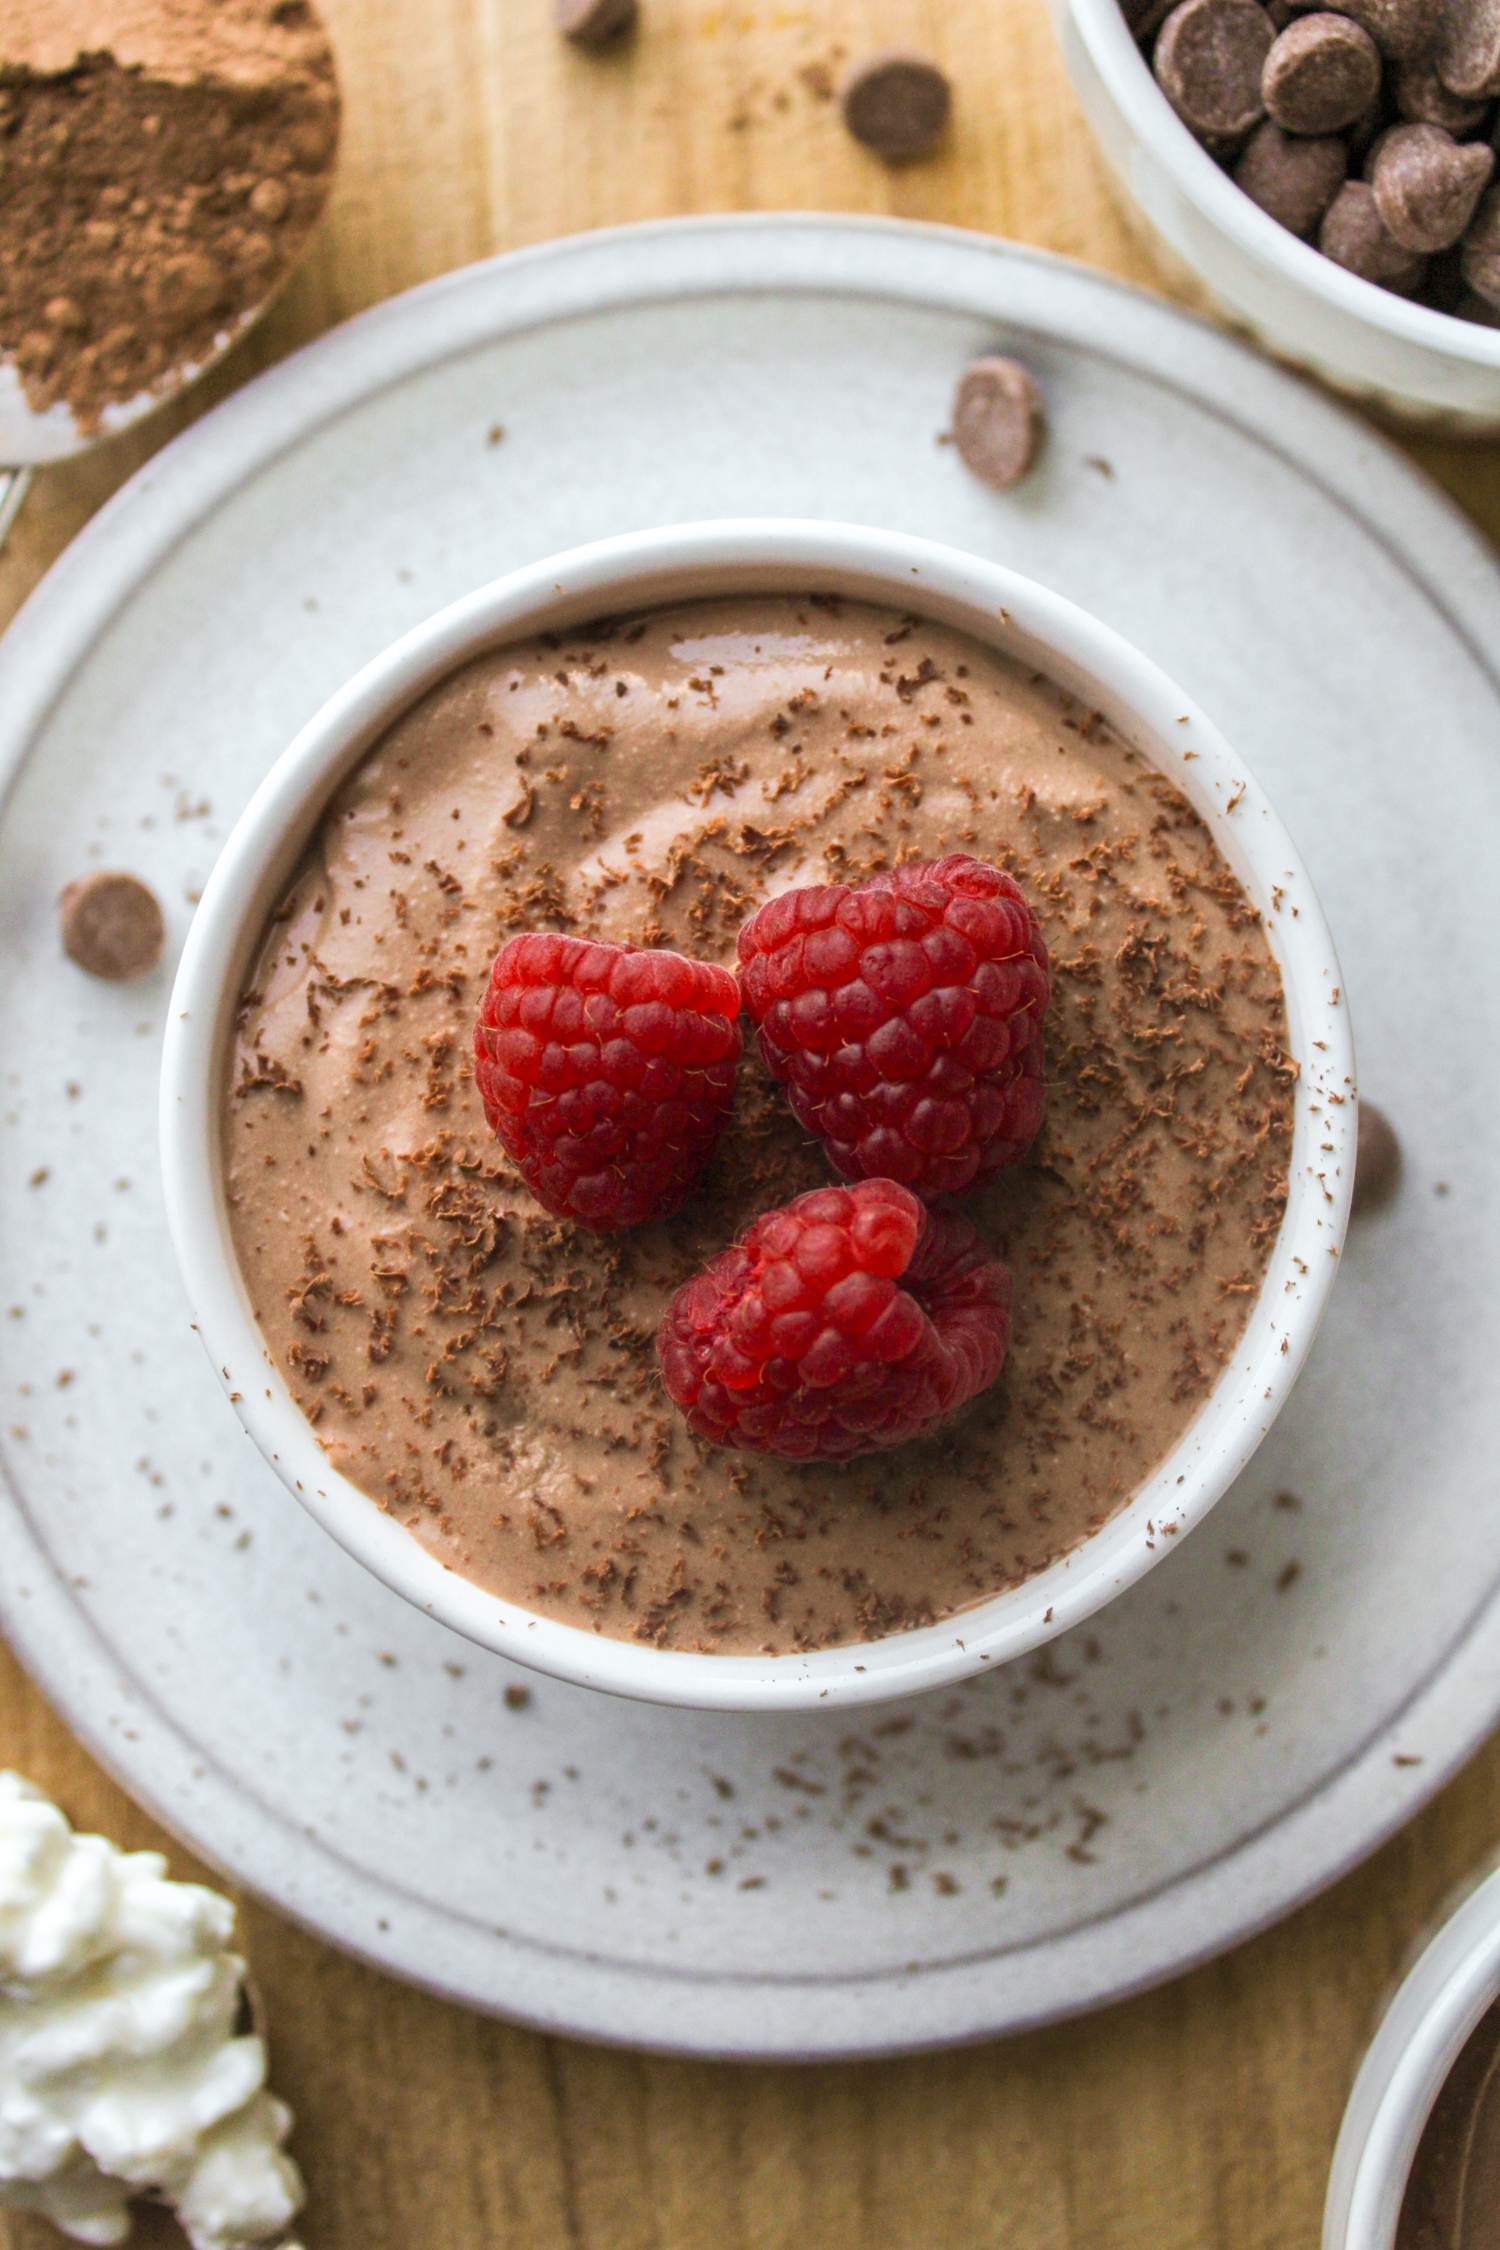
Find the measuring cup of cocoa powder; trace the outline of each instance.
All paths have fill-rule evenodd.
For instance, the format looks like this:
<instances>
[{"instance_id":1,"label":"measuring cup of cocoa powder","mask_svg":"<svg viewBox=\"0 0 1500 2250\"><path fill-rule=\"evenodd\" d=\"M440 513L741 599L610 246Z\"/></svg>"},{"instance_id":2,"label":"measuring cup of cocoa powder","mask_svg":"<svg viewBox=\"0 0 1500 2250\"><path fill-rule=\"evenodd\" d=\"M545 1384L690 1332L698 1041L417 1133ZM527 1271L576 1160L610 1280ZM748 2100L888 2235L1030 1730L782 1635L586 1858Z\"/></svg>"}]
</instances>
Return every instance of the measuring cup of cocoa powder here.
<instances>
[{"instance_id":1,"label":"measuring cup of cocoa powder","mask_svg":"<svg viewBox=\"0 0 1500 2250\"><path fill-rule=\"evenodd\" d=\"M150 413L218 358L266 306L290 272L328 196L339 135L340 102L330 43L309 0L9 0L0 37L0 531L18 502L22 470L70 455Z\"/></svg>"}]
</instances>

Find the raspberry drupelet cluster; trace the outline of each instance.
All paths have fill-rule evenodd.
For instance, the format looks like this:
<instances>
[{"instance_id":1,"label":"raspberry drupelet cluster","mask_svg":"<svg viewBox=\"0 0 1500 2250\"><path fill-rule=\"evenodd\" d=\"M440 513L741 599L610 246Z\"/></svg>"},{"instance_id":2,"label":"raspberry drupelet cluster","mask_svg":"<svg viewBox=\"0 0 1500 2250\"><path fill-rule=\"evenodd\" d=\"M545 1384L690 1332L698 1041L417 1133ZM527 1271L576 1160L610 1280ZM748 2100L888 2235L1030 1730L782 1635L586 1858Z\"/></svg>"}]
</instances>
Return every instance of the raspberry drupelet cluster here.
<instances>
[{"instance_id":1,"label":"raspberry drupelet cluster","mask_svg":"<svg viewBox=\"0 0 1500 2250\"><path fill-rule=\"evenodd\" d=\"M1046 950L1025 896L1010 876L963 854L934 862L909 864L857 887L802 887L772 900L748 921L737 938L742 993L766 1066L787 1090L790 1106L846 1178L897 1178L923 1197L965 1191L1017 1161L1032 1144L1043 1113L1043 1019L1049 996Z\"/></svg>"},{"instance_id":2,"label":"raspberry drupelet cluster","mask_svg":"<svg viewBox=\"0 0 1500 2250\"><path fill-rule=\"evenodd\" d=\"M927 1433L997 1377L1009 1344L1010 1277L965 1216L926 1205L982 1183L1026 1154L1044 1112L1043 1021L1050 994L1046 948L1026 897L1007 874L964 855L904 866L858 886L808 886L783 893L752 916L738 936L739 974L677 954L539 933L512 938L497 958L475 1032L475 1077L490 1125L546 1209L605 1233L672 1214L697 1180L734 1102L742 1006L756 1029L761 1057L848 1186L815 1190L762 1217L672 1297L657 1340L664 1385L694 1431L713 1442L797 1458L843 1458Z\"/></svg>"},{"instance_id":3,"label":"raspberry drupelet cluster","mask_svg":"<svg viewBox=\"0 0 1500 2250\"><path fill-rule=\"evenodd\" d=\"M934 1426L996 1379L1008 1349L1011 1284L1007 1269L991 1257L967 1218L929 1212L910 1191L888 1179L812 1191L760 1219L675 1295L661 1324L659 1351L666 1387L696 1432L718 1443L802 1458L837 1458L902 1442Z\"/></svg>"},{"instance_id":4,"label":"raspberry drupelet cluster","mask_svg":"<svg viewBox=\"0 0 1500 2250\"><path fill-rule=\"evenodd\" d=\"M739 988L731 971L679 955L549 934L527 934L510 939L495 962L475 1033L475 1077L488 1122L534 1194L547 1210L604 1233L674 1212L697 1179L731 1106L741 1045Z\"/></svg>"}]
</instances>

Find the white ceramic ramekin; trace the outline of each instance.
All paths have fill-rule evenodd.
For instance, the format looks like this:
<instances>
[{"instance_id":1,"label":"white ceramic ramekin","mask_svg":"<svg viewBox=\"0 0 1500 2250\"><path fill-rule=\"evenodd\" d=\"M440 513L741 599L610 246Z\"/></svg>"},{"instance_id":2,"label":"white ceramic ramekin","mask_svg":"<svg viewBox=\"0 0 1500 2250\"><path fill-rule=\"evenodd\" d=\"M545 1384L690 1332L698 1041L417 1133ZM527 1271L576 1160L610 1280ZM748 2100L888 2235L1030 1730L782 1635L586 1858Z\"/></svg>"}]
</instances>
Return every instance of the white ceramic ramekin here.
<instances>
[{"instance_id":1,"label":"white ceramic ramekin","mask_svg":"<svg viewBox=\"0 0 1500 2250\"><path fill-rule=\"evenodd\" d=\"M1393 2250L1404 2193L1426 2122L1449 2073L1477 2025L1500 1996L1500 1873L1493 1873L1471 1890L1422 1952L1388 2005L1354 2083L1335 2150L1324 2214L1323 2250Z\"/></svg>"},{"instance_id":2,"label":"white ceramic ramekin","mask_svg":"<svg viewBox=\"0 0 1500 2250\"><path fill-rule=\"evenodd\" d=\"M647 1699L707 1708L783 1708L881 1700L935 1686L1023 1654L1089 1615L1146 1572L1212 1506L1253 1453L1288 1395L1315 1331L1336 1271L1352 1186L1355 1121L1354 1053L1335 951L1308 877L1282 825L1228 744L1163 673L1115 633L1058 596L994 563L886 532L816 522L747 520L629 534L520 570L439 613L365 668L309 722L262 783L228 840L197 911L177 976L163 1058L162 1153L167 1216L198 1330L244 1425L293 1494L349 1552L403 1596L473 1640L563 1678ZM1285 983L1290 1052L1299 1066L1289 1201L1262 1290L1231 1362L1180 1444L1121 1512L1082 1546L1029 1581L946 1622L862 1645L770 1658L661 1651L540 1619L449 1572L362 1492L333 1471L264 1343L234 1256L221 1178L220 1112L235 1006L263 927L331 794L393 720L433 683L486 649L545 629L688 598L752 591L829 592L922 611L1016 655L1092 705L1176 783L1201 813L1264 922Z\"/></svg>"},{"instance_id":3,"label":"white ceramic ramekin","mask_svg":"<svg viewBox=\"0 0 1500 2250\"><path fill-rule=\"evenodd\" d=\"M1137 48L1117 0L1049 0L1053 25L1074 90L1123 189L1160 239L1265 346L1306 366L1329 382L1403 417L1475 435L1500 429L1500 331L1464 321L1396 296L1334 264L1261 211L1212 160L1174 113Z\"/></svg>"}]
</instances>

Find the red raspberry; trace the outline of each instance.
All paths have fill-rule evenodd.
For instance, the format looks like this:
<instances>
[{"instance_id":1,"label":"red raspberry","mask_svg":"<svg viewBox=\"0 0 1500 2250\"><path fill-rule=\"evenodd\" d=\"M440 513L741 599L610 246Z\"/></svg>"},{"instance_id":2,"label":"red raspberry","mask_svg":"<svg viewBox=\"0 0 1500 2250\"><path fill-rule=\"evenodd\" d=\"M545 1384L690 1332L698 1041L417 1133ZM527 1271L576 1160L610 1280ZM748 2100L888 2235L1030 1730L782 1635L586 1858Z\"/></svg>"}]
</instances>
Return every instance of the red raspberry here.
<instances>
[{"instance_id":1,"label":"red raspberry","mask_svg":"<svg viewBox=\"0 0 1500 2250\"><path fill-rule=\"evenodd\" d=\"M963 1216L929 1213L909 1190L887 1179L813 1191L756 1220L742 1238L675 1293L660 1327L658 1349L666 1388L697 1433L723 1445L802 1458L839 1458L897 1444L924 1433L995 1380L1009 1347L1011 1278Z\"/></svg>"},{"instance_id":2,"label":"red raspberry","mask_svg":"<svg viewBox=\"0 0 1500 2250\"><path fill-rule=\"evenodd\" d=\"M1043 1020L1049 997L1046 948L1024 894L1009 876L964 854L907 865L857 886L798 888L771 900L742 927L738 941L742 990L766 1066L785 1085L797 1120L821 1138L831 1162L845 1177L895 1177L924 1197L966 1190L1020 1159L1035 1136L1043 1114Z\"/></svg>"},{"instance_id":3,"label":"red raspberry","mask_svg":"<svg viewBox=\"0 0 1500 2250\"><path fill-rule=\"evenodd\" d=\"M710 1152L733 1099L740 1044L738 987L732 972L672 953L548 934L512 938L498 955L474 1033L475 1077L488 1121L536 1197L550 1211L605 1233L668 1214L683 1200Z\"/></svg>"}]
</instances>

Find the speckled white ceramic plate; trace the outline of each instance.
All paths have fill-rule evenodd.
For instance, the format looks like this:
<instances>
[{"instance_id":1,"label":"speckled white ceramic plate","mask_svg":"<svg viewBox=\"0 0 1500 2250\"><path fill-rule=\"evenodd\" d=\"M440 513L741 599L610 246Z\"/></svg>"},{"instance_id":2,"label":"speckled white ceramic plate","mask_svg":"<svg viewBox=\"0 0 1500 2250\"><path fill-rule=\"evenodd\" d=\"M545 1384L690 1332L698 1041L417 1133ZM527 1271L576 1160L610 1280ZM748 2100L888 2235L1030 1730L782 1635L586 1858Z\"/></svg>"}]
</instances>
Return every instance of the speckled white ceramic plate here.
<instances>
[{"instance_id":1,"label":"speckled white ceramic plate","mask_svg":"<svg viewBox=\"0 0 1500 2250\"><path fill-rule=\"evenodd\" d=\"M710 2054L849 2054L983 2035L1095 2004L1180 1968L1270 1920L1364 1854L1443 1780L1500 1715L1500 1528L1491 1398L1500 1314L1495 1118L1500 1112L1500 573L1464 524L1390 449L1298 382L1162 305L1059 262L960 234L819 219L696 222L570 242L465 272L366 316L238 395L155 460L76 541L0 648L0 770L18 769L0 824L0 1443L3 1624L57 1705L134 1792L202 1851L333 1940L450 1994L560 2029ZM91 984L59 954L54 899L90 863L135 867L163 892L176 944L227 825L290 734L361 661L434 607L522 560L651 521L777 511L887 524L1001 558L1101 613L1185 683L1246 755L1306 854L1347 970L1366 1090L1399 1120L1409 1169L1395 1210L1358 1226L1308 1373L1248 1475L1168 1563L1095 1621L1007 1674L859 1718L709 1716L617 1702L528 1676L449 1637L363 1573L290 1502L238 1429L191 1334L161 1216L154 1144L156 1062L170 971L134 990ZM991 345L1021 352L1046 384L1053 434L1041 472L1005 499L974 485L939 437L961 365Z\"/></svg>"}]
</instances>

